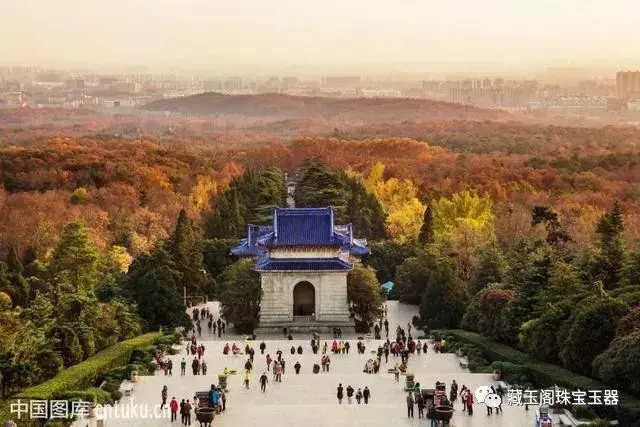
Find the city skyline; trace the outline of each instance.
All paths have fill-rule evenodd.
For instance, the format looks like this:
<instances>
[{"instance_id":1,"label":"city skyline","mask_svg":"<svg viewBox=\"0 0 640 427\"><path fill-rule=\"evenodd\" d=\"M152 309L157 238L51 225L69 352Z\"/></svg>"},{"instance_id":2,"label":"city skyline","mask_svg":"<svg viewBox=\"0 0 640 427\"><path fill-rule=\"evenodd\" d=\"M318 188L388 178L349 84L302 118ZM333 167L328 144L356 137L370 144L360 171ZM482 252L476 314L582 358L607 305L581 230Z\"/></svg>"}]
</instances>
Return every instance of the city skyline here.
<instances>
[{"instance_id":1,"label":"city skyline","mask_svg":"<svg viewBox=\"0 0 640 427\"><path fill-rule=\"evenodd\" d=\"M152 72L199 70L216 70L222 73L248 73L257 74L279 72L301 73L426 72L462 72L471 68L489 72L502 72L555 66L597 68L605 74L614 69L633 69L639 66L636 48L638 40L634 17L640 15L640 5L628 0L617 0L615 8L601 0L584 1L568 0L560 4L547 0L530 3L495 0L479 3L463 0L443 4L425 1L404 0L392 4L380 1L351 0L347 3L330 0L319 3L276 0L266 3L250 0L227 2L160 0L113 0L98 6L79 0L46 1L32 0L28 2L6 2L0 5L0 13L5 19L0 35L12 42L0 44L0 57L5 65L36 65L50 67L142 68Z\"/></svg>"}]
</instances>

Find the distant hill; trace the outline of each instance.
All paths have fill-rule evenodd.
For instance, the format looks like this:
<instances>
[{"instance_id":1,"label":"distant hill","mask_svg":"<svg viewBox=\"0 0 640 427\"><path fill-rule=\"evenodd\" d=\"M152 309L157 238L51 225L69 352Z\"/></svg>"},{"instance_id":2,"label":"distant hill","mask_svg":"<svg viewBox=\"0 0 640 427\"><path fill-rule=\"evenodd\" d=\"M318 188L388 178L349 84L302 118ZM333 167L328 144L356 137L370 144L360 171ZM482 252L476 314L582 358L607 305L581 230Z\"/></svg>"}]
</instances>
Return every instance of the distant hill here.
<instances>
[{"instance_id":1,"label":"distant hill","mask_svg":"<svg viewBox=\"0 0 640 427\"><path fill-rule=\"evenodd\" d=\"M211 92L191 96L155 101L140 108L153 111L167 111L181 114L257 117L274 119L309 118L328 120L332 122L341 121L363 122L448 119L489 120L508 120L514 116L504 111L483 109L477 107L423 99L401 98L354 98L350 99L296 96L278 94L230 95Z\"/></svg>"}]
</instances>

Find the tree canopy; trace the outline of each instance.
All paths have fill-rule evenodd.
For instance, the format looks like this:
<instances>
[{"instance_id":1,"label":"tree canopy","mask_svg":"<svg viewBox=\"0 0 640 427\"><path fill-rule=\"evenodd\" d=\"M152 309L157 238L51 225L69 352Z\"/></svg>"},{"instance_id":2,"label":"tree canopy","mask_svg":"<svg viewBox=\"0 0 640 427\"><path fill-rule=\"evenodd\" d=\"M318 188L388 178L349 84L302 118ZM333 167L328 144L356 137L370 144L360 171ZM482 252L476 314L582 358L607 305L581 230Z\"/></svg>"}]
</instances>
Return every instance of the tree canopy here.
<instances>
[{"instance_id":1,"label":"tree canopy","mask_svg":"<svg viewBox=\"0 0 640 427\"><path fill-rule=\"evenodd\" d=\"M356 262L353 269L347 274L347 283L348 299L351 304L356 317L360 320L367 323L374 321L380 317L384 300L381 290L380 284L377 279L375 271L370 267L364 266L361 262Z\"/></svg>"},{"instance_id":2,"label":"tree canopy","mask_svg":"<svg viewBox=\"0 0 640 427\"><path fill-rule=\"evenodd\" d=\"M233 324L235 330L239 333L252 333L259 322L260 304L262 296L262 291L260 277L253 267L253 261L249 259L244 259L228 266L221 275L218 282L219 286L218 293L221 305L223 317L229 322Z\"/></svg>"}]
</instances>

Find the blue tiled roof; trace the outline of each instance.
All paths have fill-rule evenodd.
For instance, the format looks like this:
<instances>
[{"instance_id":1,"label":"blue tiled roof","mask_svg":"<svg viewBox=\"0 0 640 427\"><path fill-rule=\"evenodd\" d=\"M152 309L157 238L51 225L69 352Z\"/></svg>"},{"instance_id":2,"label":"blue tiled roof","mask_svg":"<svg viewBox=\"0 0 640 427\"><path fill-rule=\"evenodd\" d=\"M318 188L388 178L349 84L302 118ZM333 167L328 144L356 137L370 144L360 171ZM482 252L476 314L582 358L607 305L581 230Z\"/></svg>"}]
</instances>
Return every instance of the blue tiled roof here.
<instances>
[{"instance_id":1,"label":"blue tiled roof","mask_svg":"<svg viewBox=\"0 0 640 427\"><path fill-rule=\"evenodd\" d=\"M275 270L300 271L318 271L322 270L339 271L347 271L352 268L352 264L337 258L300 259L296 258L290 259L281 259L269 258L256 264L256 270L264 270L268 271Z\"/></svg>"},{"instance_id":2,"label":"blue tiled roof","mask_svg":"<svg viewBox=\"0 0 640 427\"><path fill-rule=\"evenodd\" d=\"M275 234L273 244L275 246L306 246L333 245L337 244L333 235L333 212L331 208L274 208L274 224Z\"/></svg>"},{"instance_id":3,"label":"blue tiled roof","mask_svg":"<svg viewBox=\"0 0 640 427\"><path fill-rule=\"evenodd\" d=\"M255 252L255 248L251 247L248 242L248 239L242 239L239 244L232 248L231 250L231 254L237 256L249 256L254 254Z\"/></svg>"},{"instance_id":4,"label":"blue tiled roof","mask_svg":"<svg viewBox=\"0 0 640 427\"><path fill-rule=\"evenodd\" d=\"M356 239L352 237L353 231L351 225L333 225L333 210L330 206L325 208L273 208L273 225L247 225L247 238L240 241L238 245L231 250L232 254L238 256L255 256L259 252L269 248L287 246L337 246L344 250L348 249L351 254L357 256L362 256L369 253L365 239Z\"/></svg>"}]
</instances>

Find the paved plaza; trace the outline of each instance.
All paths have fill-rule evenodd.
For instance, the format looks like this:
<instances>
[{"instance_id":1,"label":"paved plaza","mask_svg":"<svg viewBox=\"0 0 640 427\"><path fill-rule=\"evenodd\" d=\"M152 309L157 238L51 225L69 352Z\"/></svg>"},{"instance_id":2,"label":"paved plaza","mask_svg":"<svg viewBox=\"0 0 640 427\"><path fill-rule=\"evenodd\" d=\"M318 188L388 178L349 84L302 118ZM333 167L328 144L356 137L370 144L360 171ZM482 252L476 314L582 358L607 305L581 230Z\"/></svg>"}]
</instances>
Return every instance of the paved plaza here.
<instances>
[{"instance_id":1,"label":"paved plaza","mask_svg":"<svg viewBox=\"0 0 640 427\"><path fill-rule=\"evenodd\" d=\"M389 355L389 365L382 364L379 374L367 374L362 371L366 360L375 356L371 352L383 341L365 340L367 348L365 355L357 354L355 336L342 336L351 343L350 355L335 355L329 352L331 358L330 373L312 374L312 364L320 364L321 350L317 356L310 349L310 336L295 336L293 341L284 340L281 336L258 336L257 341L250 343L256 351L250 389L243 388L241 374L228 376L227 411L215 419L213 425L226 427L251 426L275 427L280 426L330 427L379 426L429 426L429 420L416 418L407 419L403 375L399 384L395 382L393 374L388 374L386 369L398 360ZM207 376L192 376L190 363L194 356L186 356L185 350L173 356L174 374L170 378L159 372L154 376L141 377L134 387L132 397L123 397L122 402L126 404L132 399L135 403L152 405L161 403L161 388L167 384L169 397L192 399L195 392L208 390L212 383L217 383L217 375L226 367L243 372L246 356L222 355L224 344L235 342L242 350L246 344L243 337L228 334L220 338L210 335L204 321L201 341L206 347L204 358L208 366ZM425 355L412 355L409 360L409 369L423 388L434 388L436 380L446 382L448 392L452 379L473 389L479 386L491 384L488 374L474 374L460 368L456 356L452 354L437 354L431 350ZM517 427L532 426L535 407L526 413L523 407L511 407L503 405L504 414L487 416L484 405L475 404L473 417L463 413L459 399L451 425L457 427ZM257 379L266 368L264 357L260 355L259 343L264 340L267 345L266 352L275 358L276 350L281 349L286 363L286 372L281 383L274 383L270 374L266 393L261 393ZM349 384L355 389L367 387L372 391L369 405L346 404L346 395L342 405L338 405L335 393L339 382L346 389ZM399 324L405 327L418 308L395 302L388 302L390 333ZM104 424L108 427L141 426L180 426L180 419L172 424L168 419L107 420ZM184 356L187 361L187 376L180 377L180 361ZM302 355L290 355L290 347L302 345L304 351ZM217 319L218 305L210 302L208 306ZM298 360L302 366L301 373L296 376L293 366ZM330 348L333 337L321 334L321 341L326 340ZM193 415L191 424L198 425Z\"/></svg>"}]
</instances>

